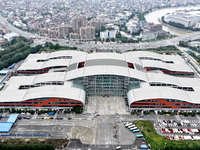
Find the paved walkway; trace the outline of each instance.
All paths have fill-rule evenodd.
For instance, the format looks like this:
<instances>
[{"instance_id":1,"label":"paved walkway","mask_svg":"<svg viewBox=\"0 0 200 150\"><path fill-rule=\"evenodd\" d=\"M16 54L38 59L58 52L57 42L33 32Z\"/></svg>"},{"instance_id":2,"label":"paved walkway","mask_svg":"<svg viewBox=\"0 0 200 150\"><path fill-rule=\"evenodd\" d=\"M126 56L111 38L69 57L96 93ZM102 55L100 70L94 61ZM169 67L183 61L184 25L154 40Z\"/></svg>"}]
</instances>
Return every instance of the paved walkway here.
<instances>
[{"instance_id":1,"label":"paved walkway","mask_svg":"<svg viewBox=\"0 0 200 150\"><path fill-rule=\"evenodd\" d=\"M72 124L73 124L72 128L71 129L70 135L70 139L80 139L83 144L94 144L96 138L96 134L97 122L90 120L74 120Z\"/></svg>"},{"instance_id":2,"label":"paved walkway","mask_svg":"<svg viewBox=\"0 0 200 150\"><path fill-rule=\"evenodd\" d=\"M107 97L99 96L90 96L88 99L88 104L86 105L86 109L84 113L96 113L102 115L106 114L110 115L115 114L129 114L131 113L127 112L127 107L126 107L124 98L121 96L111 96Z\"/></svg>"}]
</instances>

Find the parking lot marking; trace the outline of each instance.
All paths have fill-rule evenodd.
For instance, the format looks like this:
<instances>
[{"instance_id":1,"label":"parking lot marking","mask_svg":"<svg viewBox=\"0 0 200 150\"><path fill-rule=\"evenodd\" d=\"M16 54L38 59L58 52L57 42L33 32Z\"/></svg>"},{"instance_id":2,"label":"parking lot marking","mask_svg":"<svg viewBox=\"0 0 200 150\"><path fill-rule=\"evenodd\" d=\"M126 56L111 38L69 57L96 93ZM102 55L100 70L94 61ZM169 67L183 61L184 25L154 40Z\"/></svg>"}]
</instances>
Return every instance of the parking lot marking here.
<instances>
[{"instance_id":1,"label":"parking lot marking","mask_svg":"<svg viewBox=\"0 0 200 150\"><path fill-rule=\"evenodd\" d=\"M123 114L122 110L123 111L122 109L120 97L119 96L120 107L120 111L122 115Z\"/></svg>"},{"instance_id":2,"label":"parking lot marking","mask_svg":"<svg viewBox=\"0 0 200 150\"><path fill-rule=\"evenodd\" d=\"M94 108L95 110L94 106L95 102L94 101L93 96L91 96L91 106L90 104L91 108L91 113L94 113Z\"/></svg>"},{"instance_id":3,"label":"parking lot marking","mask_svg":"<svg viewBox=\"0 0 200 150\"><path fill-rule=\"evenodd\" d=\"M108 102L108 114L112 113L111 112L111 111L110 98L110 97L107 98Z\"/></svg>"},{"instance_id":4,"label":"parking lot marking","mask_svg":"<svg viewBox=\"0 0 200 150\"><path fill-rule=\"evenodd\" d=\"M114 95L114 106L113 107L114 113L117 113L116 104L116 97Z\"/></svg>"}]
</instances>

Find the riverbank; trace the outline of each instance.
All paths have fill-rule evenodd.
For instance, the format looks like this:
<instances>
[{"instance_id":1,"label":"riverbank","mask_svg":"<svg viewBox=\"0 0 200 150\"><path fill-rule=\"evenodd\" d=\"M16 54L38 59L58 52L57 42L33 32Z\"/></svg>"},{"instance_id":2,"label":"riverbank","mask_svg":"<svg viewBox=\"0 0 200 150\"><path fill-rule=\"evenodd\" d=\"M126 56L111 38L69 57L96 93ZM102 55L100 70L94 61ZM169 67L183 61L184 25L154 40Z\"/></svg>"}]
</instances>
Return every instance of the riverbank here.
<instances>
[{"instance_id":1,"label":"riverbank","mask_svg":"<svg viewBox=\"0 0 200 150\"><path fill-rule=\"evenodd\" d=\"M178 29L186 31L190 31L192 33L193 32L200 31L200 28L185 27L185 26L179 23L168 21L170 22L166 22L165 20L165 16L162 16L161 19L158 20L161 22L162 25L162 23L169 26L174 27Z\"/></svg>"},{"instance_id":2,"label":"riverbank","mask_svg":"<svg viewBox=\"0 0 200 150\"><path fill-rule=\"evenodd\" d=\"M171 13L177 10L181 10L186 9L186 10L193 9L200 9L200 4L198 4L194 6L189 5L189 6L172 7L168 8L157 9L145 15L145 18L147 22L153 22L155 24L162 24L159 22L159 18L160 18L168 13ZM180 36L185 34L189 32L188 31L179 29L180 28L177 28L163 24L163 30L164 30L171 33L171 34Z\"/></svg>"},{"instance_id":3,"label":"riverbank","mask_svg":"<svg viewBox=\"0 0 200 150\"><path fill-rule=\"evenodd\" d=\"M163 22L161 18L159 18L159 20L160 24L164 25L168 27L172 28L183 31L187 33L190 33L195 32L195 31L184 29L173 26Z\"/></svg>"}]
</instances>

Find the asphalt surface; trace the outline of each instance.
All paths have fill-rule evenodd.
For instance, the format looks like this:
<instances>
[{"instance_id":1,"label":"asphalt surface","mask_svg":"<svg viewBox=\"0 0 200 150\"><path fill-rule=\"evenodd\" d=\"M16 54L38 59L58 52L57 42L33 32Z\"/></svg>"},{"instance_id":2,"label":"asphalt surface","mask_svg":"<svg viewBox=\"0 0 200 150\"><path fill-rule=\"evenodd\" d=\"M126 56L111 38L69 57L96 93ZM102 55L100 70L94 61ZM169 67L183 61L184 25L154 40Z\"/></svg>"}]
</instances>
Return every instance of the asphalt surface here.
<instances>
[{"instance_id":1,"label":"asphalt surface","mask_svg":"<svg viewBox=\"0 0 200 150\"><path fill-rule=\"evenodd\" d=\"M97 116L94 114L81 114L83 115L69 114L58 113L54 116L54 119L40 119L38 118L44 118L50 115L47 114L37 115L38 114L30 115L21 115L19 116L24 117L30 116L33 117L29 120L26 119L18 120L12 128L10 133L17 134L32 134L32 136L27 136L21 137L17 136L1 137L2 138L59 138L76 139L80 139L81 143L80 142L71 144L69 143L68 149L76 149L84 147L89 149L90 148L95 150L98 149L114 149L120 145L124 149L137 149L142 141L137 141L135 137L136 133L132 133L129 129L125 128L123 123L128 121L131 122L135 120L151 120L156 123L158 133L164 136L167 134L162 134L159 127L157 125L158 120L174 120L178 121L183 120L188 120L192 122L196 121L200 127L200 117L198 116L193 117L177 116L178 115L168 117L159 115L155 115L154 113L150 113L150 114L141 118L140 115L101 115ZM40 137L35 137L34 134L49 134L52 136ZM5 122L7 118L1 118L0 122ZM117 132L114 132L114 125L116 125ZM11 114L3 114L3 116L8 116ZM58 120L57 118L63 118L62 120ZM115 138L114 135L118 135Z\"/></svg>"}]
</instances>

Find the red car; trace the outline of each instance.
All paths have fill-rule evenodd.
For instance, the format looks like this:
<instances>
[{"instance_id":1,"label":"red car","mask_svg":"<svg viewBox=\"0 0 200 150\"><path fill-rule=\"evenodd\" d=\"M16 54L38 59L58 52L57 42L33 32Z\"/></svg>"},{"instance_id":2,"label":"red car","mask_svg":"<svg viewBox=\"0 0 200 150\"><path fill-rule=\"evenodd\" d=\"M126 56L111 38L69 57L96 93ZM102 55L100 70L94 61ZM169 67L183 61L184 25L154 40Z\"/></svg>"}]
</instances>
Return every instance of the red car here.
<instances>
[{"instance_id":1,"label":"red car","mask_svg":"<svg viewBox=\"0 0 200 150\"><path fill-rule=\"evenodd\" d=\"M200 134L200 129L198 129L198 130Z\"/></svg>"},{"instance_id":2,"label":"red car","mask_svg":"<svg viewBox=\"0 0 200 150\"><path fill-rule=\"evenodd\" d=\"M173 130L171 129L168 130L172 133L173 133Z\"/></svg>"},{"instance_id":3,"label":"red car","mask_svg":"<svg viewBox=\"0 0 200 150\"><path fill-rule=\"evenodd\" d=\"M190 129L187 130L190 132L192 132L192 130Z\"/></svg>"},{"instance_id":4,"label":"red car","mask_svg":"<svg viewBox=\"0 0 200 150\"><path fill-rule=\"evenodd\" d=\"M163 127L161 130L162 133L166 133L165 129Z\"/></svg>"},{"instance_id":5,"label":"red car","mask_svg":"<svg viewBox=\"0 0 200 150\"><path fill-rule=\"evenodd\" d=\"M169 136L166 136L166 139L169 140L170 140Z\"/></svg>"},{"instance_id":6,"label":"red car","mask_svg":"<svg viewBox=\"0 0 200 150\"><path fill-rule=\"evenodd\" d=\"M183 129L180 130L184 133L185 133L185 130Z\"/></svg>"}]
</instances>

